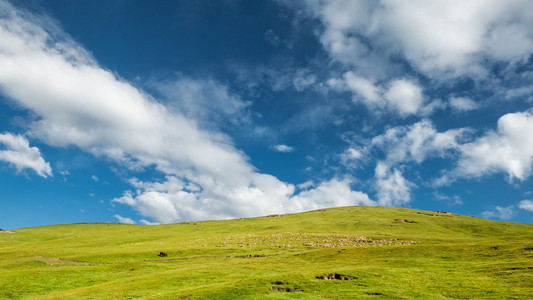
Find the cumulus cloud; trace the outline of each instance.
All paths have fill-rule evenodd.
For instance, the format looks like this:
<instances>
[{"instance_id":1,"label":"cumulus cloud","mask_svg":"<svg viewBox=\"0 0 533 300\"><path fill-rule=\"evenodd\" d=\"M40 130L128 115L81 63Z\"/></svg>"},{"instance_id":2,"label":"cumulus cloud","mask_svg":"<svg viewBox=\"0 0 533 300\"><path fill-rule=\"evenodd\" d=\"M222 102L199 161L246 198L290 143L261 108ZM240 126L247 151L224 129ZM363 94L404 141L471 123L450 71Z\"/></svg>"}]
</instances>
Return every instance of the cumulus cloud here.
<instances>
[{"instance_id":1,"label":"cumulus cloud","mask_svg":"<svg viewBox=\"0 0 533 300\"><path fill-rule=\"evenodd\" d=\"M497 218L501 220L508 220L513 218L516 213L515 209L514 211L514 206L510 205L512 206L505 207L497 206L493 209L495 210L485 211L481 214L483 218Z\"/></svg>"},{"instance_id":2,"label":"cumulus cloud","mask_svg":"<svg viewBox=\"0 0 533 300\"><path fill-rule=\"evenodd\" d=\"M533 140L532 136L533 130L533 115L531 111L510 113L501 117L498 121L497 130L493 131L489 131L482 136L471 142L461 145L461 154L456 172L459 175L467 177L479 177L498 172L506 172L510 180L516 179L523 180L531 175L533 159Z\"/></svg>"},{"instance_id":3,"label":"cumulus cloud","mask_svg":"<svg viewBox=\"0 0 533 300\"><path fill-rule=\"evenodd\" d=\"M119 223L130 224L135 224L136 222L130 218L124 217L121 216L116 214L116 215L112 216L117 219Z\"/></svg>"},{"instance_id":4,"label":"cumulus cloud","mask_svg":"<svg viewBox=\"0 0 533 300\"><path fill-rule=\"evenodd\" d=\"M393 57L399 53L416 68L427 75L436 76L449 75L453 76L466 74L476 76L486 74L482 60L507 61L522 59L533 52L533 35L530 29L533 25L533 19L529 13L533 8L533 4L526 0L509 1L485 0L467 1L382 1L360 0L355 1L339 0L308 0L304 2L310 15L318 19L325 25L320 35L320 41L333 59L360 72L365 76L372 75L378 77L384 73L383 69L394 69Z\"/></svg>"},{"instance_id":5,"label":"cumulus cloud","mask_svg":"<svg viewBox=\"0 0 533 300\"><path fill-rule=\"evenodd\" d=\"M131 206L145 216L162 223L196 219L229 218L285 212L328 205L367 203L362 193L351 191L345 181L333 181L317 187L317 192L337 185L345 193L344 198L319 199L311 190L304 191L294 198L295 187L267 174L261 174L250 164L246 155L234 147L230 138L218 132L199 128L194 118L204 118L191 101L195 98L209 99L219 97L230 106L220 114L225 118L234 116L247 105L230 94L227 89L214 82L182 79L170 85L183 91L192 86L190 93L183 96L185 104L178 109L171 109L158 102L151 96L133 86L113 73L101 67L87 52L54 26L44 19L16 10L7 2L0 2L0 90L20 106L32 112L39 117L28 126L28 134L52 146L74 146L100 157L104 157L138 172L151 167L165 176L164 180L130 181L133 188L112 202ZM43 176L51 175L51 170L41 166L38 172ZM312 81L303 80L299 84L304 85ZM205 85L215 91L206 91Z\"/></svg>"},{"instance_id":6,"label":"cumulus cloud","mask_svg":"<svg viewBox=\"0 0 533 300\"><path fill-rule=\"evenodd\" d=\"M533 160L533 141L530 137L533 130L533 115L531 111L506 114L498 120L497 130L490 130L473 139L469 136L473 134L473 129L467 128L453 129L438 133L430 120L423 120L411 125L394 127L387 130L384 134L374 137L371 143L373 147L380 149L385 153L385 162L391 166L413 162L420 164L428 158L434 157L445 158L457 158L454 169L443 172L442 176L434 181L435 186L446 185L460 178L476 178L500 172L506 173L510 181L516 179L523 181L531 175Z\"/></svg>"},{"instance_id":7,"label":"cumulus cloud","mask_svg":"<svg viewBox=\"0 0 533 300\"><path fill-rule=\"evenodd\" d=\"M339 206L362 205L373 205L377 204L364 193L352 190L352 181L348 179L340 179L334 178L316 185L310 182L299 186L300 190L296 195L293 185L283 187L276 184L271 176L263 174L264 178L257 178L267 182L263 183L258 181L254 182L259 186L270 184L272 189L277 189L277 197L272 197L272 194L268 195L261 189L254 187L240 187L236 190L224 189L216 186L202 185L201 188L196 186L189 186L183 181L173 176L168 176L164 182L141 182L134 179L132 183L137 189L135 193L130 191L125 192L123 196L112 200L113 202L128 205L136 208L142 215L147 216L160 223L168 223L186 220L224 219L236 217L294 212ZM228 201L232 203L231 207L227 206ZM254 199L254 203L250 203L250 199Z\"/></svg>"},{"instance_id":8,"label":"cumulus cloud","mask_svg":"<svg viewBox=\"0 0 533 300\"><path fill-rule=\"evenodd\" d=\"M45 161L37 147L30 147L29 142L24 136L7 133L0 134L0 145L2 145L4 149L0 148L0 160L12 164L19 172L25 169L30 169L36 172L40 176L45 178L52 175L52 170L49 163Z\"/></svg>"},{"instance_id":9,"label":"cumulus cloud","mask_svg":"<svg viewBox=\"0 0 533 300\"><path fill-rule=\"evenodd\" d=\"M461 145L461 141L469 130L465 128L448 130L444 132L438 132L435 128L430 120L425 119L414 124L406 126L401 126L388 129L384 134L373 138L372 143L375 147L382 149L386 154L386 161L390 164L403 163L413 161L417 163L422 163L427 157L443 157L451 150L457 151Z\"/></svg>"},{"instance_id":10,"label":"cumulus cloud","mask_svg":"<svg viewBox=\"0 0 533 300\"><path fill-rule=\"evenodd\" d=\"M294 148L283 144L279 144L272 147L272 149L278 152L285 152L283 153L293 152L294 150Z\"/></svg>"},{"instance_id":11,"label":"cumulus cloud","mask_svg":"<svg viewBox=\"0 0 533 300\"><path fill-rule=\"evenodd\" d=\"M385 163L379 162L375 169L375 176L378 201L379 205L388 206L399 206L411 202L411 189L416 185L403 177L402 172L396 168L392 168Z\"/></svg>"},{"instance_id":12,"label":"cumulus cloud","mask_svg":"<svg viewBox=\"0 0 533 300\"><path fill-rule=\"evenodd\" d=\"M449 130L444 132L438 132L430 120L423 120L411 125L394 127L387 130L384 134L374 137L371 142L373 147L381 150L385 155L384 160L378 162L375 171L375 181L379 203L383 205L399 205L407 203L411 201L411 190L417 186L403 177L401 170L397 167L403 167L410 162L420 164L428 158L433 157L445 158L459 151L463 138L468 131L466 128Z\"/></svg>"},{"instance_id":13,"label":"cumulus cloud","mask_svg":"<svg viewBox=\"0 0 533 300\"><path fill-rule=\"evenodd\" d=\"M384 94L384 98L387 100L390 105L397 109L400 115L404 116L411 114L415 114L419 111L423 104L424 100L422 93L422 89L417 85L410 81L402 79L391 81L389 90Z\"/></svg>"},{"instance_id":14,"label":"cumulus cloud","mask_svg":"<svg viewBox=\"0 0 533 300\"><path fill-rule=\"evenodd\" d=\"M533 212L533 201L531 200L521 200L519 204L519 208L525 210Z\"/></svg>"},{"instance_id":15,"label":"cumulus cloud","mask_svg":"<svg viewBox=\"0 0 533 300\"><path fill-rule=\"evenodd\" d=\"M350 186L353 182L348 178L340 179L336 178L330 179L332 180L322 182L318 186L301 191L299 194L290 199L290 211L300 211L341 206L364 205L376 205L375 201L370 200L367 194L357 191L353 191Z\"/></svg>"},{"instance_id":16,"label":"cumulus cloud","mask_svg":"<svg viewBox=\"0 0 533 300\"><path fill-rule=\"evenodd\" d=\"M373 108L377 107L380 108L384 106L384 102L382 97L382 93L381 89L377 87L375 82L371 80L355 75L355 73L351 71L344 74L344 82L347 88L356 94L360 96L360 98L368 107ZM338 80L331 82L331 86L332 85L339 84ZM337 86L338 89L342 87Z\"/></svg>"},{"instance_id":17,"label":"cumulus cloud","mask_svg":"<svg viewBox=\"0 0 533 300\"><path fill-rule=\"evenodd\" d=\"M139 220L139 223L143 225L159 225L160 223L155 222L151 222L147 220L143 219Z\"/></svg>"},{"instance_id":18,"label":"cumulus cloud","mask_svg":"<svg viewBox=\"0 0 533 300\"><path fill-rule=\"evenodd\" d=\"M386 109L395 112L404 117L409 115L424 114L424 115L432 113L436 107L434 103L426 104L422 88L418 84L411 80L405 79L396 79L386 83L381 83L379 85L376 81L356 75L354 72L350 71L345 73L342 79L332 79L328 81L329 86L339 91L349 91L354 94L353 99L356 102L361 102L367 106L370 110L381 110ZM426 106L431 105L431 107Z\"/></svg>"}]
</instances>

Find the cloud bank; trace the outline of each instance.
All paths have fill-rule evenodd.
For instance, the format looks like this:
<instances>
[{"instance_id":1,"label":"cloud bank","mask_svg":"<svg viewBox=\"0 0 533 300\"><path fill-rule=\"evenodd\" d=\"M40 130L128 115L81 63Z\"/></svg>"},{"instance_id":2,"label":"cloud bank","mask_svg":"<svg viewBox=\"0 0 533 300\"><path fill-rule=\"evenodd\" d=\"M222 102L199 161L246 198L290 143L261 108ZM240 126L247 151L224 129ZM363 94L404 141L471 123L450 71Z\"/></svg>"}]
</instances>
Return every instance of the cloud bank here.
<instances>
[{"instance_id":1,"label":"cloud bank","mask_svg":"<svg viewBox=\"0 0 533 300\"><path fill-rule=\"evenodd\" d=\"M0 87L2 92L22 107L35 113L39 118L29 125L27 134L53 146L60 147L75 146L96 156L110 159L134 171L153 167L166 177L163 181L143 182L134 179L130 181L136 191L127 191L112 202L127 205L158 222L167 223L185 220L218 219L289 212L301 209L332 206L338 204L349 205L370 203L363 193L350 191L348 183L334 181L295 196L295 186L280 181L274 176L260 173L250 164L246 155L233 146L230 138L218 132L200 129L193 117L203 118L192 103L192 99L216 98L231 104L227 111L221 112L220 117L231 115L245 106L239 99L231 96L226 89L211 81L193 81L185 79L170 86L180 90L195 87L183 96L181 110L170 110L150 96L101 66L77 44L45 19L16 10L6 2L0 2ZM315 196L331 184L342 185L344 194L342 201L331 198L324 199ZM31 165L43 177L51 174L49 167ZM35 158L38 151L28 148ZM212 94L206 94L206 90L212 90Z\"/></svg>"}]
</instances>

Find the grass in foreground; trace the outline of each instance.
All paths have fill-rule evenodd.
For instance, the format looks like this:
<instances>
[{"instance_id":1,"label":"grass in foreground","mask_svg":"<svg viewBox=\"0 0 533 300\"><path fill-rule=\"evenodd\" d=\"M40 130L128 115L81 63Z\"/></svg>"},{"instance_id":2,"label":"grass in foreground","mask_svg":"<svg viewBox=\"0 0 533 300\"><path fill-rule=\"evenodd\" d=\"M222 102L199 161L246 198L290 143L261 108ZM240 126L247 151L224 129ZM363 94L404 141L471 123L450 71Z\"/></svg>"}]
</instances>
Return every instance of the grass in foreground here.
<instances>
[{"instance_id":1,"label":"grass in foreground","mask_svg":"<svg viewBox=\"0 0 533 300\"><path fill-rule=\"evenodd\" d=\"M214 221L152 226L113 224L78 224L49 226L16 230L12 233L0 233L0 299L205 299L506 299L533 299L533 225L492 221L445 213L421 211L402 208L364 207L344 207L296 214L224 221ZM158 257L159 252L165 252L168 257Z\"/></svg>"}]
</instances>

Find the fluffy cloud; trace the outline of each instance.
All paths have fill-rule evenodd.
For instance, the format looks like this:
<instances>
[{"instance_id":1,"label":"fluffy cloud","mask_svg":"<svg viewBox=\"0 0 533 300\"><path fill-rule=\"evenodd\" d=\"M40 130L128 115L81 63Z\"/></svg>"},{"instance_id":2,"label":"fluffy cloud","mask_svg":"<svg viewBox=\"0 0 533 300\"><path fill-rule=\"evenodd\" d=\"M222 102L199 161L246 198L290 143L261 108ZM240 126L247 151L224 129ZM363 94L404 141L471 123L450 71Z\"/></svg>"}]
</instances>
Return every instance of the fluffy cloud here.
<instances>
[{"instance_id":1,"label":"fluffy cloud","mask_svg":"<svg viewBox=\"0 0 533 300\"><path fill-rule=\"evenodd\" d=\"M448 151L459 149L461 140L468 131L467 129L455 129L442 132L438 132L434 127L431 121L427 120L422 120L412 125L396 127L389 129L382 135L373 138L372 143L374 146L384 150L386 154L386 161L391 164L402 163L413 161L417 163L423 162L426 158L431 156L444 157Z\"/></svg>"},{"instance_id":2,"label":"fluffy cloud","mask_svg":"<svg viewBox=\"0 0 533 300\"><path fill-rule=\"evenodd\" d=\"M320 20L325 25L320 37L320 41L333 59L355 69L365 76L372 75L378 77L385 73L394 72L394 64L390 58L399 53L421 72L433 76L470 74L468 75L483 75L486 71L482 64L482 60L505 61L516 60L526 57L533 52L533 36L530 29L533 25L533 19L529 11L533 10L533 3L526 0L504 1L491 0L459 1L414 1L328 0L324 1L306 0L305 4L310 15Z\"/></svg>"},{"instance_id":3,"label":"fluffy cloud","mask_svg":"<svg viewBox=\"0 0 533 300\"><path fill-rule=\"evenodd\" d=\"M519 208L525 210L533 212L533 201L531 200L521 200L519 204Z\"/></svg>"},{"instance_id":4,"label":"fluffy cloud","mask_svg":"<svg viewBox=\"0 0 533 300\"><path fill-rule=\"evenodd\" d=\"M371 80L358 76L354 73L350 71L344 74L344 81L348 89L360 96L362 100L368 107L373 108L382 108L385 104L383 100L382 93L381 89L377 87L375 82Z\"/></svg>"},{"instance_id":5,"label":"fluffy cloud","mask_svg":"<svg viewBox=\"0 0 533 300\"><path fill-rule=\"evenodd\" d=\"M302 190L294 196L294 186L280 186L272 176L263 174L261 178L257 177L254 183L260 186L271 185L271 189L277 191L277 196L272 193L267 194L259 188L242 186L232 190L206 184L199 186L192 186L173 176L168 176L163 183L155 182L141 182L133 179L132 183L137 189L135 193L128 191L121 197L114 199L113 202L128 205L137 209L142 215L147 216L160 223L167 223L186 220L197 220L213 218L222 219L255 215L263 215L293 212L340 206L361 205L373 205L377 203L369 199L368 195L351 189L352 180L335 178L320 183L316 186L312 183L307 183L299 186Z\"/></svg>"},{"instance_id":6,"label":"fluffy cloud","mask_svg":"<svg viewBox=\"0 0 533 300\"><path fill-rule=\"evenodd\" d=\"M466 143L466 139L473 131L468 128L453 129L443 132L437 132L430 120L423 120L412 125L396 127L389 129L382 135L373 138L372 145L384 151L386 156L385 161L390 166L412 162L421 163L429 157L457 157L456 167L452 170L445 172L443 176L435 181L436 186L448 184L459 178L475 178L499 172L507 173L509 180L517 179L524 180L531 175L533 160L533 141L530 137L533 130L533 115L531 111L506 114L498 120L498 126L496 131L491 130Z\"/></svg>"},{"instance_id":7,"label":"fluffy cloud","mask_svg":"<svg viewBox=\"0 0 533 300\"><path fill-rule=\"evenodd\" d=\"M370 110L379 110L386 109L396 112L401 116L415 115L421 113L426 114L425 111L432 112L432 109L425 109L425 101L422 88L413 81L406 79L398 79L390 81L388 84L378 84L373 80L357 76L354 72L350 71L345 73L342 79L334 79L329 81L329 85L337 90L346 90L351 91L354 95L353 100L357 102L361 102L367 106Z\"/></svg>"},{"instance_id":8,"label":"fluffy cloud","mask_svg":"<svg viewBox=\"0 0 533 300\"><path fill-rule=\"evenodd\" d=\"M172 174L210 190L218 190L217 195L206 193L201 195L217 205L203 206L204 218L213 211L220 211L220 207L235 207L231 195L250 208L248 214L261 214L257 207L267 207L270 199L276 199L278 189L291 191L291 187L271 176L260 174L249 164L246 156L233 147L229 139L224 135L200 130L194 122L177 113L173 113L147 95L98 65L70 40L64 41L55 39L59 34L53 29L36 25L2 1L3 17L0 22L0 89L19 104L40 116L39 120L30 125L30 134L53 146L74 146L99 156L104 156L137 170L149 165L166 174ZM164 207L165 199L161 199L160 195L147 194L153 201L159 199L159 213L168 214ZM151 211L155 209L145 205L137 208L142 211ZM218 198L224 191L228 191L228 197ZM250 190L261 191L254 194ZM176 195L171 200L176 201Z\"/></svg>"},{"instance_id":9,"label":"fluffy cloud","mask_svg":"<svg viewBox=\"0 0 533 300\"><path fill-rule=\"evenodd\" d=\"M417 85L407 80L402 79L398 80L391 82L389 90L384 94L384 98L387 100L390 105L397 109L400 115L404 116L411 114L415 114L419 111L423 104L424 100L422 93L422 89Z\"/></svg>"},{"instance_id":10,"label":"fluffy cloud","mask_svg":"<svg viewBox=\"0 0 533 300\"><path fill-rule=\"evenodd\" d=\"M230 107L222 109L220 116L225 118L234 116L244 109L247 104L230 95L227 89L211 81L188 80L183 78L169 85L181 91L192 90L183 95L183 104L176 109L170 109L109 71L99 66L90 55L54 26L39 18L14 9L6 2L0 2L0 90L19 105L37 115L38 119L29 125L28 134L52 146L73 146L98 156L112 160L134 171L152 167L166 176L163 181L142 182L137 180L130 181L135 191L127 191L112 202L131 206L145 216L162 223L193 219L228 218L278 213L325 206L370 203L363 193L351 191L346 181L329 181L313 190L306 190L294 197L295 188L271 175L259 173L249 162L245 154L235 148L228 137L220 133L199 128L196 121L189 118L204 118L191 101L198 99L220 99L218 106L223 107L226 101ZM331 191L338 186L341 198L318 197L322 191ZM42 176L51 175L51 170L47 167L31 165ZM308 79L297 83L302 87L313 80ZM169 92L167 96L180 97Z\"/></svg>"},{"instance_id":11,"label":"fluffy cloud","mask_svg":"<svg viewBox=\"0 0 533 300\"><path fill-rule=\"evenodd\" d=\"M117 219L119 223L130 224L135 224L136 222L130 218L119 216L121 215L114 215L113 217Z\"/></svg>"},{"instance_id":12,"label":"fluffy cloud","mask_svg":"<svg viewBox=\"0 0 533 300\"><path fill-rule=\"evenodd\" d=\"M531 111L506 114L498 120L498 126L496 131L489 131L479 138L470 143L465 144L461 146L461 155L456 173L462 176L469 177L477 177L498 172L506 172L510 180L516 179L523 180L531 175L533 159L533 140L532 136L533 130L533 115Z\"/></svg>"},{"instance_id":13,"label":"fluffy cloud","mask_svg":"<svg viewBox=\"0 0 533 300\"><path fill-rule=\"evenodd\" d=\"M403 177L401 171L395 168L392 168L385 163L379 162L375 169L375 176L378 201L379 205L388 206L399 206L407 203L411 201L411 190L415 185Z\"/></svg>"},{"instance_id":14,"label":"fluffy cloud","mask_svg":"<svg viewBox=\"0 0 533 300\"><path fill-rule=\"evenodd\" d=\"M491 211L485 211L482 213L482 217L485 218L497 218L503 220L508 220L513 218L513 217L516 213L514 209L514 206L510 205L512 206L505 207L497 206Z\"/></svg>"},{"instance_id":15,"label":"fluffy cloud","mask_svg":"<svg viewBox=\"0 0 533 300\"><path fill-rule=\"evenodd\" d=\"M294 150L294 148L283 144L279 144L272 147L272 149L278 152L286 152L284 153L293 152Z\"/></svg>"},{"instance_id":16,"label":"fluffy cloud","mask_svg":"<svg viewBox=\"0 0 533 300\"><path fill-rule=\"evenodd\" d=\"M0 134L0 145L4 145L4 149L0 149L0 160L14 165L19 172L25 169L30 169L36 172L40 176L45 178L52 175L52 170L48 162L45 161L37 147L30 147L29 142L26 138L20 135L14 135L10 133Z\"/></svg>"},{"instance_id":17,"label":"fluffy cloud","mask_svg":"<svg viewBox=\"0 0 533 300\"><path fill-rule=\"evenodd\" d=\"M375 169L375 181L378 200L381 205L401 205L411 201L411 189L417 186L405 178L398 167L404 167L410 162L414 162L420 164L428 158L433 157L437 157L444 158L460 150L461 142L468 130L466 129L456 129L443 132L437 132L430 120L423 120L408 126L401 126L388 129L385 133L372 139L371 143L373 147L381 150L385 155L384 160L379 161Z\"/></svg>"},{"instance_id":18,"label":"fluffy cloud","mask_svg":"<svg viewBox=\"0 0 533 300\"><path fill-rule=\"evenodd\" d=\"M357 191L353 191L350 186L353 182L348 178L342 179L335 178L321 183L318 186L302 191L297 195L290 199L290 211L302 211L322 208L342 206L363 205L376 205L376 202L370 200L367 194Z\"/></svg>"}]
</instances>

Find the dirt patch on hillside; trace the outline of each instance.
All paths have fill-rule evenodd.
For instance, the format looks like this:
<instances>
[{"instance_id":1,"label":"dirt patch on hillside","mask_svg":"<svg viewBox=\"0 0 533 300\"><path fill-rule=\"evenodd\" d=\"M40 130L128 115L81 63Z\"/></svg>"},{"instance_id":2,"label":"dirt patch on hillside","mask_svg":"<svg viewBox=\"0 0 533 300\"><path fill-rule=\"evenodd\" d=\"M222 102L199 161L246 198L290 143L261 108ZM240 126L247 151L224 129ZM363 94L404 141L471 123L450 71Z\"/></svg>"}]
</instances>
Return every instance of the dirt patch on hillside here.
<instances>
[{"instance_id":1,"label":"dirt patch on hillside","mask_svg":"<svg viewBox=\"0 0 533 300\"><path fill-rule=\"evenodd\" d=\"M417 214L431 216L451 217L453 216L453 214L448 212L440 211L431 212L427 211L429 212L416 212Z\"/></svg>"},{"instance_id":2,"label":"dirt patch on hillside","mask_svg":"<svg viewBox=\"0 0 533 300\"><path fill-rule=\"evenodd\" d=\"M6 233L10 234L17 233L15 231L7 230L0 230L0 233Z\"/></svg>"},{"instance_id":3,"label":"dirt patch on hillside","mask_svg":"<svg viewBox=\"0 0 533 300\"><path fill-rule=\"evenodd\" d=\"M404 219L395 219L396 222L401 223L418 223L418 222L410 220Z\"/></svg>"},{"instance_id":4,"label":"dirt patch on hillside","mask_svg":"<svg viewBox=\"0 0 533 300\"><path fill-rule=\"evenodd\" d=\"M293 292L302 291L300 290L295 288L285 287L272 287L271 289L272 291L287 292Z\"/></svg>"},{"instance_id":5,"label":"dirt patch on hillside","mask_svg":"<svg viewBox=\"0 0 533 300\"><path fill-rule=\"evenodd\" d=\"M341 274L335 273L331 273L333 274L328 274L324 275L316 276L317 279L328 280L354 280L359 278L354 276Z\"/></svg>"}]
</instances>

